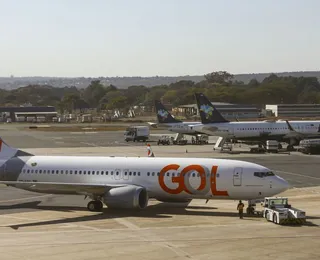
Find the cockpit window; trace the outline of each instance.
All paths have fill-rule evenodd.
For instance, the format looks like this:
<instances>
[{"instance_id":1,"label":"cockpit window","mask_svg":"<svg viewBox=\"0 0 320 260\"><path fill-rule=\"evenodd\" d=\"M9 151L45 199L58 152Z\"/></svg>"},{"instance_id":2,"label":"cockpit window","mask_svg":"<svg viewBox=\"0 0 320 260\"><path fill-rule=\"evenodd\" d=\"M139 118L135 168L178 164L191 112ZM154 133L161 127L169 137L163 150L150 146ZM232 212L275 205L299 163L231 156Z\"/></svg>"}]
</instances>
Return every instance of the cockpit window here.
<instances>
[{"instance_id":1,"label":"cockpit window","mask_svg":"<svg viewBox=\"0 0 320 260\"><path fill-rule=\"evenodd\" d=\"M270 176L274 176L275 174L274 173L270 171L271 172L256 172L255 171L254 176L261 178Z\"/></svg>"}]
</instances>

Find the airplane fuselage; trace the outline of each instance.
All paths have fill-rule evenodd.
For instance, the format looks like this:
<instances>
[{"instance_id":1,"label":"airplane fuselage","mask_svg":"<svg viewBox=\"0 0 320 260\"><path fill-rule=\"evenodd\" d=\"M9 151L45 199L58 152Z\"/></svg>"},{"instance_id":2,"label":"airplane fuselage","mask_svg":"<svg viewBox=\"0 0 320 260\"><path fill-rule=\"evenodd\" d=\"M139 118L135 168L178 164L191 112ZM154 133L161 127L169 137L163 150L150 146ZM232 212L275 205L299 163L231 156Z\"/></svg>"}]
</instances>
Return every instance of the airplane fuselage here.
<instances>
[{"instance_id":1,"label":"airplane fuselage","mask_svg":"<svg viewBox=\"0 0 320 260\"><path fill-rule=\"evenodd\" d=\"M285 121L275 121L273 122L263 121L261 122L233 122L221 123L201 124L193 126L194 130L210 135L217 136L239 139L257 139L255 140L264 139L273 139L281 141L285 140L290 131ZM320 121L290 121L290 123L297 132L308 134L320 134Z\"/></svg>"},{"instance_id":2,"label":"airplane fuselage","mask_svg":"<svg viewBox=\"0 0 320 260\"><path fill-rule=\"evenodd\" d=\"M188 158L154 158L98 157L53 156L28 156L24 157L14 157L10 159L0 161L0 181L15 181L19 182L14 187L37 192L61 194L82 194L86 195L88 191L81 193L81 187L74 189L52 185L44 188L36 183L59 183L107 185L115 187L119 186L132 185L144 187L147 191L150 198L165 199L257 199L278 194L287 188L286 182L266 168L257 164L235 160Z\"/></svg>"},{"instance_id":3,"label":"airplane fuselage","mask_svg":"<svg viewBox=\"0 0 320 260\"><path fill-rule=\"evenodd\" d=\"M159 123L159 126L162 126L167 128L167 130L175 133L191 135L201 134L202 133L197 131L192 127L196 125L201 125L201 122L182 122L180 123Z\"/></svg>"}]
</instances>

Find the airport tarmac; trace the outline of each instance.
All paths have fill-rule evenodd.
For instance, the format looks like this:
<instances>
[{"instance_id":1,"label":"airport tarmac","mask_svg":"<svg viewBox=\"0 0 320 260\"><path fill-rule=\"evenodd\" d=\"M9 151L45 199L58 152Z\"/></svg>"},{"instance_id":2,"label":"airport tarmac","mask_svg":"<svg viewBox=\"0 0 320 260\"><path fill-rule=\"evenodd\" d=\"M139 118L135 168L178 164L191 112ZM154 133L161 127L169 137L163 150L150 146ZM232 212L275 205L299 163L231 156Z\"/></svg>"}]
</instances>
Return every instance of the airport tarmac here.
<instances>
[{"instance_id":1,"label":"airport tarmac","mask_svg":"<svg viewBox=\"0 0 320 260\"><path fill-rule=\"evenodd\" d=\"M308 223L304 226L279 226L256 217L245 217L242 221L238 218L236 210L237 201L210 201L206 204L204 200L193 200L186 209L183 205L150 201L149 207L141 211L110 210L106 207L102 213L88 212L86 208L88 201L81 196L62 196L32 193L0 185L0 251L1 259L78 259L249 259L269 259L273 257L280 259L320 259L320 193L319 156L309 156L296 153L275 155L269 154L256 155L244 153L230 155L213 151L212 145L196 146L158 146L153 143L152 148L156 156L227 158L251 161L267 166L289 181L293 188L281 195L288 196L292 205L307 211ZM1 137L9 144L35 154L121 156L146 156L146 146L132 143L116 145L117 133L80 134L37 132L26 130L13 130L1 131ZM243 152L246 148L242 146L235 149ZM87 145L80 143L84 141L95 145ZM108 139L113 145L106 145ZM58 140L63 144L59 146Z\"/></svg>"}]
</instances>

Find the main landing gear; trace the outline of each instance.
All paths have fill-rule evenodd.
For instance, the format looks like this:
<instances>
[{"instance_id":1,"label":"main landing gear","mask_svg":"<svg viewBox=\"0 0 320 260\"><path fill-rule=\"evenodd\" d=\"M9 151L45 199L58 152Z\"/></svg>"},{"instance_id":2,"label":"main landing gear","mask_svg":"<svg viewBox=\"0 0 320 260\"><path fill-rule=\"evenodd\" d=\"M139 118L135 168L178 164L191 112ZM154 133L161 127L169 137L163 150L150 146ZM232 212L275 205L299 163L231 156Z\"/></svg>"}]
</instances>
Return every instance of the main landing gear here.
<instances>
[{"instance_id":1,"label":"main landing gear","mask_svg":"<svg viewBox=\"0 0 320 260\"><path fill-rule=\"evenodd\" d=\"M94 212L102 211L103 205L103 203L99 200L92 200L94 201L90 201L87 205L88 210L91 211L96 211Z\"/></svg>"}]
</instances>

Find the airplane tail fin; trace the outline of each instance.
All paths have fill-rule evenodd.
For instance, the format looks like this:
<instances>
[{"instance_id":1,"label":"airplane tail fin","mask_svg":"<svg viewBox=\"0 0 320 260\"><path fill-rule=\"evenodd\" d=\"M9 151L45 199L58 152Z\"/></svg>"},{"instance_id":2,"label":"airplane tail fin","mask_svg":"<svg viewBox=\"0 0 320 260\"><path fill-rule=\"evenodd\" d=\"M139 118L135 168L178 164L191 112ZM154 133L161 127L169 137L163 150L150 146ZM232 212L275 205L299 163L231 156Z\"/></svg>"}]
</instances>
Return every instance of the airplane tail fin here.
<instances>
[{"instance_id":1,"label":"airplane tail fin","mask_svg":"<svg viewBox=\"0 0 320 260\"><path fill-rule=\"evenodd\" d=\"M147 153L148 157L155 157L150 145L151 144L147 144Z\"/></svg>"},{"instance_id":2,"label":"airplane tail fin","mask_svg":"<svg viewBox=\"0 0 320 260\"><path fill-rule=\"evenodd\" d=\"M181 123L182 121L175 119L163 105L159 100L155 100L155 105L157 116L157 118L159 123Z\"/></svg>"},{"instance_id":3,"label":"airplane tail fin","mask_svg":"<svg viewBox=\"0 0 320 260\"><path fill-rule=\"evenodd\" d=\"M224 118L218 110L217 112L217 110L203 93L195 93L195 97L196 99L199 112L201 119L202 124L217 123L223 123L230 122Z\"/></svg>"},{"instance_id":4,"label":"airplane tail fin","mask_svg":"<svg viewBox=\"0 0 320 260\"><path fill-rule=\"evenodd\" d=\"M32 156L32 154L27 153L18 149L14 148L10 146L7 143L6 144L0 136L0 159L5 159L17 156Z\"/></svg>"}]
</instances>

